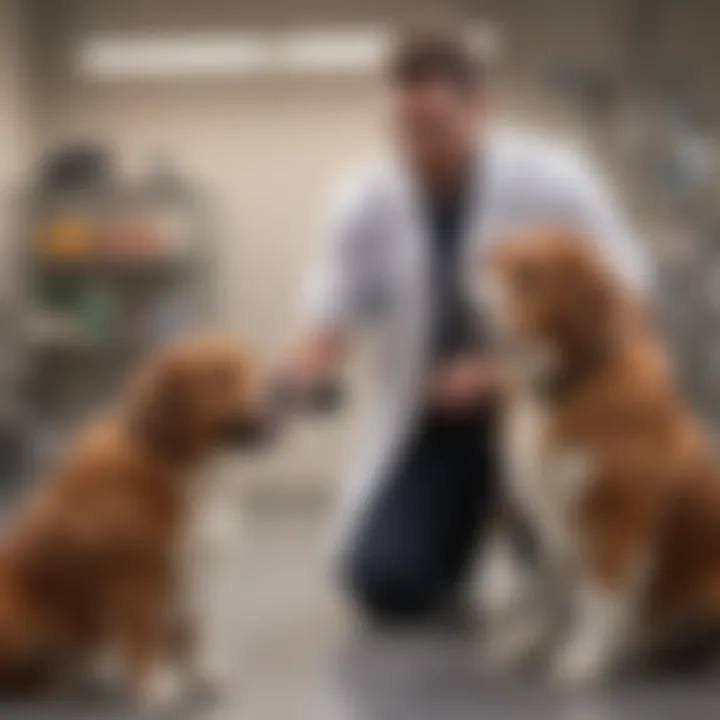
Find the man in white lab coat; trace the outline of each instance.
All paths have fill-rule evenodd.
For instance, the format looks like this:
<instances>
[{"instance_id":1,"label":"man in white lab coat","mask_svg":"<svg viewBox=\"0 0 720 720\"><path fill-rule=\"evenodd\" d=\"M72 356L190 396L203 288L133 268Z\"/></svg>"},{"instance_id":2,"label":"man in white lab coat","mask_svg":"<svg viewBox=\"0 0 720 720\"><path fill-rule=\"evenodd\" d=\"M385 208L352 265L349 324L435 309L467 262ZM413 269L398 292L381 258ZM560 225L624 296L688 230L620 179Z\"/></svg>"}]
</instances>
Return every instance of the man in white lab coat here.
<instances>
[{"instance_id":1,"label":"man in white lab coat","mask_svg":"<svg viewBox=\"0 0 720 720\"><path fill-rule=\"evenodd\" d=\"M433 617L457 597L482 537L499 476L492 437L494 406L501 388L501 371L491 353L467 297L467 270L481 261L483 247L522 227L561 223L575 226L597 242L627 281L641 288L647 284L647 267L640 250L590 166L572 150L523 132L494 127L488 119L482 60L460 31L428 27L401 37L388 64L387 81L395 151L362 172L343 188L332 210L325 246L307 286L305 325L288 362L290 380L302 386L337 373L354 340L363 335L372 338L372 409L360 451L351 470L338 543L345 586L360 608L372 617L399 622Z\"/></svg>"}]
</instances>

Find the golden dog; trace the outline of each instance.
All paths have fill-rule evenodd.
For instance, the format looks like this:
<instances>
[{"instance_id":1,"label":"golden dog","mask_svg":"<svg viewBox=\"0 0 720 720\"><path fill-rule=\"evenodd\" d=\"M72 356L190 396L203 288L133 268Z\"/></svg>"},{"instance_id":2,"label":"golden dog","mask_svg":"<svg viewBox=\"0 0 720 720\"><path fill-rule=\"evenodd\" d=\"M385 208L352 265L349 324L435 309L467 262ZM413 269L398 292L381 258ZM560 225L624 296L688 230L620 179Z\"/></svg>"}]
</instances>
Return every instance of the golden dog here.
<instances>
[{"instance_id":1,"label":"golden dog","mask_svg":"<svg viewBox=\"0 0 720 720\"><path fill-rule=\"evenodd\" d=\"M589 240L558 228L514 237L492 249L486 276L478 283L509 368L511 383L505 414L505 445L510 502L532 527L540 548L541 566L552 592L569 605L552 669L558 681L569 684L597 681L648 642L660 640L697 622L720 623L720 473L704 436L677 389L665 353L636 302L618 283ZM519 655L542 636L542 632L528 635ZM550 628L549 617L537 627Z\"/></svg>"},{"instance_id":2,"label":"golden dog","mask_svg":"<svg viewBox=\"0 0 720 720\"><path fill-rule=\"evenodd\" d=\"M165 349L143 370L120 406L82 432L69 454L7 530L0 544L0 686L8 691L37 690L78 672L108 650L118 655L126 686L145 704L163 704L176 700L186 683L167 662L181 659L181 652L190 650L193 618L183 615L178 561L179 547L187 530L188 506L187 485L193 469L225 440L260 439L266 424L256 368L247 354L223 339L194 338Z\"/></svg>"}]
</instances>

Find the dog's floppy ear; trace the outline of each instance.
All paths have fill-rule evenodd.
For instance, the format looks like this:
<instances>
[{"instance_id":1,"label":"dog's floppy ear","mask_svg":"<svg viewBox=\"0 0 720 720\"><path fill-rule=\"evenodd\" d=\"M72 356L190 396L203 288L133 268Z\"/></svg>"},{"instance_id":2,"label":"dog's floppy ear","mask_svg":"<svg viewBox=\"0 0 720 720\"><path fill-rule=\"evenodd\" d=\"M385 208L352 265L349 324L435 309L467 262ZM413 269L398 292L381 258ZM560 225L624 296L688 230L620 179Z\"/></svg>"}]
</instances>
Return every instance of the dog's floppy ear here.
<instances>
[{"instance_id":1,"label":"dog's floppy ear","mask_svg":"<svg viewBox=\"0 0 720 720\"><path fill-rule=\"evenodd\" d=\"M591 273L586 265L580 264L568 274L569 281L574 285L572 294L573 303L565 309L569 333L574 350L583 355L603 352L609 342L611 342L617 329L619 309L619 289L607 268L599 264L591 268Z\"/></svg>"},{"instance_id":2,"label":"dog's floppy ear","mask_svg":"<svg viewBox=\"0 0 720 720\"><path fill-rule=\"evenodd\" d=\"M187 375L181 361L173 358L162 358L141 378L135 389L131 402L130 412L132 428L147 443L164 454L173 457L181 457L190 452L193 444L191 410Z\"/></svg>"}]
</instances>

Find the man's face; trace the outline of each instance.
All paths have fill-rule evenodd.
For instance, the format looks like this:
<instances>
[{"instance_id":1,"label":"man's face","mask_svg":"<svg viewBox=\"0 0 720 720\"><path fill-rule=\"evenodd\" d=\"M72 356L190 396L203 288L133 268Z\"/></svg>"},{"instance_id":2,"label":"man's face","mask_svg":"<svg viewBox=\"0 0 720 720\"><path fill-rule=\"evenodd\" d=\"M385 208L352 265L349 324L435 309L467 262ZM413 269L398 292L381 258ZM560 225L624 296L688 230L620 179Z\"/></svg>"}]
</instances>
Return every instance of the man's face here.
<instances>
[{"instance_id":1,"label":"man's face","mask_svg":"<svg viewBox=\"0 0 720 720\"><path fill-rule=\"evenodd\" d=\"M481 118L481 101L476 92L462 89L440 79L392 87L390 94L390 109L393 134L401 149L413 166L428 180L441 179L446 174L455 170L459 161L465 160L472 148Z\"/></svg>"}]
</instances>

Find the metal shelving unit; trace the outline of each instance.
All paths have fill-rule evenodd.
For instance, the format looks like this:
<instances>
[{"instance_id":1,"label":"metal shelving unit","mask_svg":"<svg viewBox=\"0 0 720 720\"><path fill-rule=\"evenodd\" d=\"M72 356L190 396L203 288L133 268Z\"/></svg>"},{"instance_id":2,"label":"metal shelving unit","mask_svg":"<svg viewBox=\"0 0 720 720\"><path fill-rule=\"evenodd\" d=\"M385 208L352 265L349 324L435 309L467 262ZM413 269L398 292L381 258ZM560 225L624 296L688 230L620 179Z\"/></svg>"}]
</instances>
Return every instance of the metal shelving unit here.
<instances>
[{"instance_id":1,"label":"metal shelving unit","mask_svg":"<svg viewBox=\"0 0 720 720\"><path fill-rule=\"evenodd\" d=\"M0 440L0 483L4 472L13 478L36 473L55 458L71 430L113 399L131 371L157 345L207 321L211 306L213 240L205 198L187 180L164 168L131 188L115 177L90 188L74 188L69 192L30 188L20 267L20 300L11 320L16 362L11 383L16 416L13 420L25 454L23 463L9 463L6 472L2 466L3 445Z\"/></svg>"}]
</instances>

